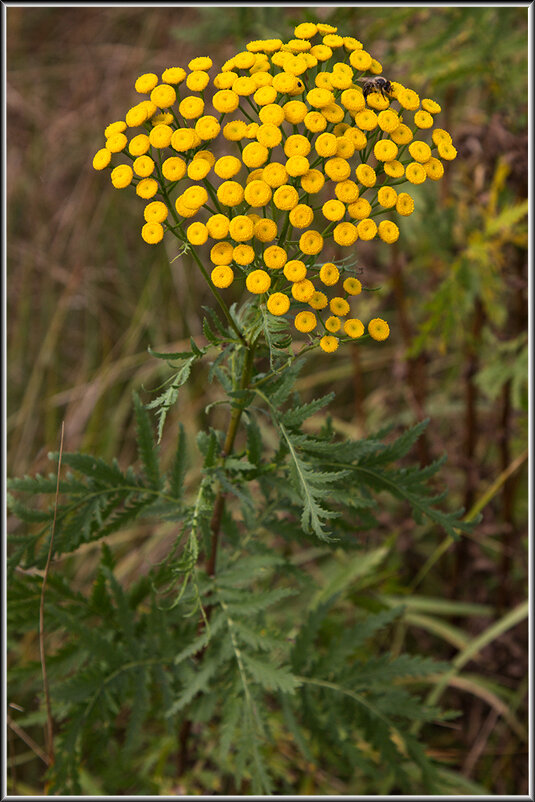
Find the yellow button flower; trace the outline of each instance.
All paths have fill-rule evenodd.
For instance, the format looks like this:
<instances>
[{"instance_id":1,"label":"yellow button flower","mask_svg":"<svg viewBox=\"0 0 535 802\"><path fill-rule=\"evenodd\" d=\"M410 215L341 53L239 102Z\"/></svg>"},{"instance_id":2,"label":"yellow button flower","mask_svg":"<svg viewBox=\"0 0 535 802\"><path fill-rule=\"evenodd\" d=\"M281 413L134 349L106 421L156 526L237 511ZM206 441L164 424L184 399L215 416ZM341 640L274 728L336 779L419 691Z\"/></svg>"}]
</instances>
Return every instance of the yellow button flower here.
<instances>
[{"instance_id":1,"label":"yellow button flower","mask_svg":"<svg viewBox=\"0 0 535 802\"><path fill-rule=\"evenodd\" d=\"M397 241L399 237L399 229L397 225L390 221L384 220L379 223L378 228L378 233L380 238L385 242L389 244Z\"/></svg>"},{"instance_id":2,"label":"yellow button flower","mask_svg":"<svg viewBox=\"0 0 535 802\"><path fill-rule=\"evenodd\" d=\"M164 231L163 227L160 223L154 222L155 223L150 222L145 224L142 228L141 232L143 240L149 244L156 244L163 239Z\"/></svg>"},{"instance_id":3,"label":"yellow button flower","mask_svg":"<svg viewBox=\"0 0 535 802\"><path fill-rule=\"evenodd\" d=\"M407 193L399 193L396 203L396 210L400 215L404 216L408 216L413 213L414 209L414 201L411 196Z\"/></svg>"},{"instance_id":4,"label":"yellow button flower","mask_svg":"<svg viewBox=\"0 0 535 802\"><path fill-rule=\"evenodd\" d=\"M384 163L383 167L384 171L389 177L398 178L402 177L405 173L405 169L402 163L398 160L392 160L394 161Z\"/></svg>"},{"instance_id":5,"label":"yellow button flower","mask_svg":"<svg viewBox=\"0 0 535 802\"><path fill-rule=\"evenodd\" d=\"M368 332L373 339L378 341L382 341L388 338L390 331L388 324L380 318L376 318L371 320L368 324Z\"/></svg>"},{"instance_id":6,"label":"yellow button flower","mask_svg":"<svg viewBox=\"0 0 535 802\"><path fill-rule=\"evenodd\" d=\"M369 70L372 63L372 58L369 53L362 49L353 50L350 54L350 63L356 70L360 71Z\"/></svg>"},{"instance_id":7,"label":"yellow button flower","mask_svg":"<svg viewBox=\"0 0 535 802\"><path fill-rule=\"evenodd\" d=\"M291 225L295 228L301 229L306 228L312 224L314 218L314 214L312 208L305 204L299 204L291 210L289 214L289 218Z\"/></svg>"},{"instance_id":8,"label":"yellow button flower","mask_svg":"<svg viewBox=\"0 0 535 802\"><path fill-rule=\"evenodd\" d=\"M338 135L337 138L337 145L336 156L345 159L349 159L353 156L355 151L355 147L353 143L349 138L342 135Z\"/></svg>"},{"instance_id":9,"label":"yellow button flower","mask_svg":"<svg viewBox=\"0 0 535 802\"><path fill-rule=\"evenodd\" d=\"M361 220L366 218L370 216L371 210L371 205L367 199L363 198L360 198L356 201L348 205L347 210L349 214L353 219L357 219Z\"/></svg>"},{"instance_id":10,"label":"yellow button flower","mask_svg":"<svg viewBox=\"0 0 535 802\"><path fill-rule=\"evenodd\" d=\"M128 146L129 153L133 156L136 157L146 154L150 147L150 141L148 136L144 134L139 134L131 139Z\"/></svg>"},{"instance_id":11,"label":"yellow button flower","mask_svg":"<svg viewBox=\"0 0 535 802\"><path fill-rule=\"evenodd\" d=\"M333 199L325 202L322 207L322 213L325 218L331 221L336 221L340 220L344 217L346 210L345 204L338 200Z\"/></svg>"},{"instance_id":12,"label":"yellow button flower","mask_svg":"<svg viewBox=\"0 0 535 802\"><path fill-rule=\"evenodd\" d=\"M343 247L351 246L358 238L358 231L356 226L349 222L341 222L333 229L333 240L339 245Z\"/></svg>"},{"instance_id":13,"label":"yellow button flower","mask_svg":"<svg viewBox=\"0 0 535 802\"><path fill-rule=\"evenodd\" d=\"M308 301L309 306L310 306L316 310L322 310L327 306L328 302L327 296L322 292L316 290Z\"/></svg>"},{"instance_id":14,"label":"yellow button flower","mask_svg":"<svg viewBox=\"0 0 535 802\"><path fill-rule=\"evenodd\" d=\"M267 304L268 311L272 314L276 316L284 315L288 310L290 306L290 300L287 295L280 292L275 292L268 297Z\"/></svg>"},{"instance_id":15,"label":"yellow button flower","mask_svg":"<svg viewBox=\"0 0 535 802\"><path fill-rule=\"evenodd\" d=\"M359 164L356 169L356 176L358 181L364 186L369 188L375 186L376 182L376 174L373 168L366 164Z\"/></svg>"},{"instance_id":16,"label":"yellow button flower","mask_svg":"<svg viewBox=\"0 0 535 802\"><path fill-rule=\"evenodd\" d=\"M170 181L179 181L186 173L186 164L182 158L178 157L170 157L163 162L162 167L162 173L164 177Z\"/></svg>"},{"instance_id":17,"label":"yellow button flower","mask_svg":"<svg viewBox=\"0 0 535 802\"><path fill-rule=\"evenodd\" d=\"M229 233L232 238L233 239L238 242L245 242L250 240L253 236L254 225L250 218L245 215L238 215L230 220L229 227Z\"/></svg>"},{"instance_id":18,"label":"yellow button flower","mask_svg":"<svg viewBox=\"0 0 535 802\"><path fill-rule=\"evenodd\" d=\"M262 294L268 290L271 284L271 278L265 270L261 269L257 269L252 271L246 278L246 286L249 291L254 294Z\"/></svg>"},{"instance_id":19,"label":"yellow button flower","mask_svg":"<svg viewBox=\"0 0 535 802\"><path fill-rule=\"evenodd\" d=\"M297 206L299 198L297 190L290 185L282 185L276 189L273 196L273 200L276 207L281 210L290 210Z\"/></svg>"},{"instance_id":20,"label":"yellow button flower","mask_svg":"<svg viewBox=\"0 0 535 802\"><path fill-rule=\"evenodd\" d=\"M263 165L269 159L269 151L267 147L257 142L252 142L245 146L242 152L242 160L245 165L251 168L257 168Z\"/></svg>"},{"instance_id":21,"label":"yellow button flower","mask_svg":"<svg viewBox=\"0 0 535 802\"><path fill-rule=\"evenodd\" d=\"M147 222L152 223L162 223L167 219L168 213L168 208L162 201L153 201L146 206L144 210L144 217Z\"/></svg>"},{"instance_id":22,"label":"yellow button flower","mask_svg":"<svg viewBox=\"0 0 535 802\"><path fill-rule=\"evenodd\" d=\"M325 322L325 327L329 332L334 333L340 330L341 324L341 320L336 316L329 316Z\"/></svg>"},{"instance_id":23,"label":"yellow button flower","mask_svg":"<svg viewBox=\"0 0 535 802\"><path fill-rule=\"evenodd\" d=\"M117 153L122 151L126 146L128 141L126 135L120 132L117 132L108 137L106 141L105 148L112 153Z\"/></svg>"},{"instance_id":24,"label":"yellow button flower","mask_svg":"<svg viewBox=\"0 0 535 802\"><path fill-rule=\"evenodd\" d=\"M329 353L336 351L339 345L339 340L335 337L330 335L326 335L321 338L320 342L320 346L324 352Z\"/></svg>"},{"instance_id":25,"label":"yellow button flower","mask_svg":"<svg viewBox=\"0 0 535 802\"><path fill-rule=\"evenodd\" d=\"M265 243L273 241L276 238L278 231L276 222L267 218L262 218L254 224L254 237L261 242Z\"/></svg>"},{"instance_id":26,"label":"yellow button flower","mask_svg":"<svg viewBox=\"0 0 535 802\"><path fill-rule=\"evenodd\" d=\"M273 245L265 249L263 255L264 262L269 269L279 269L283 267L287 260L287 252L280 246Z\"/></svg>"},{"instance_id":27,"label":"yellow button flower","mask_svg":"<svg viewBox=\"0 0 535 802\"><path fill-rule=\"evenodd\" d=\"M377 161L384 162L393 161L398 154L398 147L394 142L387 139L381 139L374 145L374 155Z\"/></svg>"},{"instance_id":28,"label":"yellow button flower","mask_svg":"<svg viewBox=\"0 0 535 802\"><path fill-rule=\"evenodd\" d=\"M355 150L361 151L366 147L367 143L367 138L363 131L357 127L350 127L344 132L344 136L350 140L354 146Z\"/></svg>"},{"instance_id":29,"label":"yellow button flower","mask_svg":"<svg viewBox=\"0 0 535 802\"><path fill-rule=\"evenodd\" d=\"M260 208L268 204L272 196L272 189L263 179L253 179L246 185L244 192L244 199L252 208Z\"/></svg>"},{"instance_id":30,"label":"yellow button flower","mask_svg":"<svg viewBox=\"0 0 535 802\"><path fill-rule=\"evenodd\" d=\"M389 109L378 112L378 124L381 129L386 133L390 134L397 129L400 124L400 120L398 114L393 111Z\"/></svg>"},{"instance_id":31,"label":"yellow button flower","mask_svg":"<svg viewBox=\"0 0 535 802\"><path fill-rule=\"evenodd\" d=\"M198 209L206 203L208 199L208 194L205 188L198 185L187 187L182 196L183 202L187 207Z\"/></svg>"},{"instance_id":32,"label":"yellow button flower","mask_svg":"<svg viewBox=\"0 0 535 802\"><path fill-rule=\"evenodd\" d=\"M364 332L364 326L361 320L354 318L350 318L345 321L343 327L346 334L353 339L358 338L362 336Z\"/></svg>"},{"instance_id":33,"label":"yellow button flower","mask_svg":"<svg viewBox=\"0 0 535 802\"><path fill-rule=\"evenodd\" d=\"M211 169L209 161L205 159L194 158L190 163L187 169L187 174L189 178L195 181L199 181L204 179L207 176Z\"/></svg>"},{"instance_id":34,"label":"yellow button flower","mask_svg":"<svg viewBox=\"0 0 535 802\"><path fill-rule=\"evenodd\" d=\"M307 269L305 265L301 260L294 259L286 262L283 272L285 277L290 281L293 282L301 281L306 278L307 273Z\"/></svg>"},{"instance_id":35,"label":"yellow button flower","mask_svg":"<svg viewBox=\"0 0 535 802\"><path fill-rule=\"evenodd\" d=\"M378 191L377 195L377 199L380 205L384 208L392 208L396 203L397 197L397 193L395 189L391 187L387 186L382 186Z\"/></svg>"},{"instance_id":36,"label":"yellow button flower","mask_svg":"<svg viewBox=\"0 0 535 802\"><path fill-rule=\"evenodd\" d=\"M390 133L390 139L398 145L402 145L407 144L412 141L413 137L413 133L409 127L403 123L400 123L396 129Z\"/></svg>"},{"instance_id":37,"label":"yellow button flower","mask_svg":"<svg viewBox=\"0 0 535 802\"><path fill-rule=\"evenodd\" d=\"M414 122L417 127L423 129L428 129L432 127L434 122L432 115L428 112L424 110L418 110L414 115Z\"/></svg>"},{"instance_id":38,"label":"yellow button flower","mask_svg":"<svg viewBox=\"0 0 535 802\"><path fill-rule=\"evenodd\" d=\"M224 239L228 234L230 221L228 217L222 214L214 214L206 221L206 226L209 236L213 239Z\"/></svg>"},{"instance_id":39,"label":"yellow button flower","mask_svg":"<svg viewBox=\"0 0 535 802\"><path fill-rule=\"evenodd\" d=\"M422 165L417 162L412 162L407 165L405 169L405 173L407 180L411 183L416 185L424 182L427 178L427 174L425 170Z\"/></svg>"},{"instance_id":40,"label":"yellow button flower","mask_svg":"<svg viewBox=\"0 0 535 802\"><path fill-rule=\"evenodd\" d=\"M186 77L186 72L183 68L179 67L173 67L165 70L162 74L161 78L164 83L169 84L177 85L183 82Z\"/></svg>"},{"instance_id":41,"label":"yellow button flower","mask_svg":"<svg viewBox=\"0 0 535 802\"><path fill-rule=\"evenodd\" d=\"M205 141L214 139L218 136L220 129L220 125L217 119L212 115L204 115L196 121L195 130L200 139Z\"/></svg>"},{"instance_id":42,"label":"yellow button flower","mask_svg":"<svg viewBox=\"0 0 535 802\"><path fill-rule=\"evenodd\" d=\"M153 89L150 95L151 101L157 106L161 108L168 108L176 102L177 97L175 89L171 85L165 84L160 84Z\"/></svg>"},{"instance_id":43,"label":"yellow button flower","mask_svg":"<svg viewBox=\"0 0 535 802\"><path fill-rule=\"evenodd\" d=\"M410 143L408 149L410 154L413 159L418 162L421 163L427 162L431 157L431 149L429 145L425 142L419 140L415 140Z\"/></svg>"},{"instance_id":44,"label":"yellow button flower","mask_svg":"<svg viewBox=\"0 0 535 802\"><path fill-rule=\"evenodd\" d=\"M437 158L431 157L423 166L426 171L427 176L432 180L439 180L444 174L444 167L441 161Z\"/></svg>"},{"instance_id":45,"label":"yellow button flower","mask_svg":"<svg viewBox=\"0 0 535 802\"><path fill-rule=\"evenodd\" d=\"M276 147L282 142L282 131L278 126L271 123L264 123L259 126L257 133L257 141L264 146L271 149Z\"/></svg>"},{"instance_id":46,"label":"yellow button flower","mask_svg":"<svg viewBox=\"0 0 535 802\"><path fill-rule=\"evenodd\" d=\"M249 245L243 244L238 244L233 250L233 261L237 264L241 266L248 266L254 261L255 257L255 252L253 248Z\"/></svg>"},{"instance_id":47,"label":"yellow button flower","mask_svg":"<svg viewBox=\"0 0 535 802\"><path fill-rule=\"evenodd\" d=\"M313 284L309 279L305 278L304 280L292 283L291 291L295 300L302 302L308 302L314 293L315 289Z\"/></svg>"},{"instance_id":48,"label":"yellow button flower","mask_svg":"<svg viewBox=\"0 0 535 802\"><path fill-rule=\"evenodd\" d=\"M294 320L295 328L299 331L303 333L308 333L312 331L316 328L317 322L316 316L313 312L307 311L300 311L296 316Z\"/></svg>"},{"instance_id":49,"label":"yellow button flower","mask_svg":"<svg viewBox=\"0 0 535 802\"><path fill-rule=\"evenodd\" d=\"M321 112L313 111L307 113L303 120L304 124L307 129L313 133L318 133L324 131L327 126L327 120Z\"/></svg>"},{"instance_id":50,"label":"yellow button flower","mask_svg":"<svg viewBox=\"0 0 535 802\"><path fill-rule=\"evenodd\" d=\"M296 76L292 74L284 72L281 72L274 76L273 83L272 84L276 91L282 94L288 94L294 91L298 84L298 80Z\"/></svg>"},{"instance_id":51,"label":"yellow button flower","mask_svg":"<svg viewBox=\"0 0 535 802\"><path fill-rule=\"evenodd\" d=\"M324 167L325 174L332 180L335 182L344 181L348 179L351 174L351 168L350 164L347 160L340 157L334 157L326 161Z\"/></svg>"},{"instance_id":52,"label":"yellow button flower","mask_svg":"<svg viewBox=\"0 0 535 802\"><path fill-rule=\"evenodd\" d=\"M441 106L435 101L431 99L426 99L421 100L421 105L423 109L431 114L438 114L441 110Z\"/></svg>"},{"instance_id":53,"label":"yellow button flower","mask_svg":"<svg viewBox=\"0 0 535 802\"><path fill-rule=\"evenodd\" d=\"M201 92L205 89L209 82L209 76L207 72L202 70L196 70L188 75L186 81L186 85L188 89L192 91Z\"/></svg>"},{"instance_id":54,"label":"yellow button flower","mask_svg":"<svg viewBox=\"0 0 535 802\"><path fill-rule=\"evenodd\" d=\"M278 188L286 184L288 177L285 166L278 162L272 162L263 168L261 178L269 186L274 189Z\"/></svg>"},{"instance_id":55,"label":"yellow button flower","mask_svg":"<svg viewBox=\"0 0 535 802\"><path fill-rule=\"evenodd\" d=\"M405 88L400 91L396 93L396 98L402 107L408 110L418 110L420 103L420 99L416 92L410 89Z\"/></svg>"},{"instance_id":56,"label":"yellow button flower","mask_svg":"<svg viewBox=\"0 0 535 802\"><path fill-rule=\"evenodd\" d=\"M308 112L308 108L306 104L298 100L286 102L283 107L284 117L286 121L294 125L297 125L303 122ZM301 155L307 155L306 153Z\"/></svg>"},{"instance_id":57,"label":"yellow button flower","mask_svg":"<svg viewBox=\"0 0 535 802\"><path fill-rule=\"evenodd\" d=\"M158 189L158 183L154 179L150 178L144 178L136 185L136 194L140 197L146 199L152 198L157 193Z\"/></svg>"},{"instance_id":58,"label":"yellow button flower","mask_svg":"<svg viewBox=\"0 0 535 802\"><path fill-rule=\"evenodd\" d=\"M238 78L238 74L231 70L219 73L214 77L213 82L215 88L219 90L226 90L231 88L234 81Z\"/></svg>"},{"instance_id":59,"label":"yellow button flower","mask_svg":"<svg viewBox=\"0 0 535 802\"><path fill-rule=\"evenodd\" d=\"M111 160L111 151L106 148L101 148L94 156L92 164L94 169L98 170L102 170L106 168L109 164Z\"/></svg>"},{"instance_id":60,"label":"yellow button flower","mask_svg":"<svg viewBox=\"0 0 535 802\"><path fill-rule=\"evenodd\" d=\"M323 284L327 286L334 286L338 282L339 278L339 271L337 267L332 263L325 263L320 270L319 277Z\"/></svg>"},{"instance_id":61,"label":"yellow button flower","mask_svg":"<svg viewBox=\"0 0 535 802\"><path fill-rule=\"evenodd\" d=\"M206 226L201 222L194 222L187 228L186 235L189 242L194 245L202 245L207 241L208 237L208 231Z\"/></svg>"},{"instance_id":62,"label":"yellow button flower","mask_svg":"<svg viewBox=\"0 0 535 802\"><path fill-rule=\"evenodd\" d=\"M241 120L236 120L228 123L224 126L223 131L223 135L227 140L232 141L239 141L245 137L247 126L245 122Z\"/></svg>"},{"instance_id":63,"label":"yellow button flower","mask_svg":"<svg viewBox=\"0 0 535 802\"><path fill-rule=\"evenodd\" d=\"M171 139L171 147L178 152L185 152L189 150L194 146L195 140L195 130L188 128L179 128L173 132Z\"/></svg>"},{"instance_id":64,"label":"yellow button flower","mask_svg":"<svg viewBox=\"0 0 535 802\"><path fill-rule=\"evenodd\" d=\"M241 76L233 83L232 90L236 93L241 96L250 96L254 94L257 88L255 81L249 76Z\"/></svg>"},{"instance_id":65,"label":"yellow button flower","mask_svg":"<svg viewBox=\"0 0 535 802\"><path fill-rule=\"evenodd\" d=\"M179 113L185 120L195 119L202 116L205 104L202 98L195 96L187 96L179 103Z\"/></svg>"},{"instance_id":66,"label":"yellow button flower","mask_svg":"<svg viewBox=\"0 0 535 802\"><path fill-rule=\"evenodd\" d=\"M310 167L308 159L304 156L295 155L287 159L285 166L288 175L292 177L297 177L305 175L309 171Z\"/></svg>"},{"instance_id":67,"label":"yellow button flower","mask_svg":"<svg viewBox=\"0 0 535 802\"><path fill-rule=\"evenodd\" d=\"M141 156L134 160L133 165L133 169L136 174L137 175L144 178L150 176L153 172L155 167L155 163L153 159L145 155L146 156Z\"/></svg>"},{"instance_id":68,"label":"yellow button flower","mask_svg":"<svg viewBox=\"0 0 535 802\"><path fill-rule=\"evenodd\" d=\"M314 230L311 229L304 232L299 239L299 247L302 252L307 255L316 255L323 249L323 238L321 234Z\"/></svg>"},{"instance_id":69,"label":"yellow button flower","mask_svg":"<svg viewBox=\"0 0 535 802\"><path fill-rule=\"evenodd\" d=\"M334 95L330 90L316 87L308 92L306 97L308 104L314 108L323 108L334 102Z\"/></svg>"},{"instance_id":70,"label":"yellow button flower","mask_svg":"<svg viewBox=\"0 0 535 802\"><path fill-rule=\"evenodd\" d=\"M325 178L322 172L316 169L310 169L305 175L301 177L301 186L304 191L309 194L316 194L321 190L325 182Z\"/></svg>"},{"instance_id":71,"label":"yellow button flower","mask_svg":"<svg viewBox=\"0 0 535 802\"><path fill-rule=\"evenodd\" d=\"M253 99L256 104L260 106L264 106L268 105L273 104L277 97L277 90L271 85L266 85L258 88L254 94Z\"/></svg>"},{"instance_id":72,"label":"yellow button flower","mask_svg":"<svg viewBox=\"0 0 535 802\"><path fill-rule=\"evenodd\" d=\"M234 277L233 269L226 265L221 265L214 268L211 273L211 279L214 286L223 289L228 287L232 284Z\"/></svg>"},{"instance_id":73,"label":"yellow button flower","mask_svg":"<svg viewBox=\"0 0 535 802\"><path fill-rule=\"evenodd\" d=\"M350 306L346 299L339 297L333 297L329 303L329 307L332 313L338 316L344 316L348 314L350 310Z\"/></svg>"},{"instance_id":74,"label":"yellow button flower","mask_svg":"<svg viewBox=\"0 0 535 802\"><path fill-rule=\"evenodd\" d=\"M347 294L352 296L360 294L362 290L362 286L361 281L353 277L347 277L343 283L343 287Z\"/></svg>"},{"instance_id":75,"label":"yellow button flower","mask_svg":"<svg viewBox=\"0 0 535 802\"><path fill-rule=\"evenodd\" d=\"M108 138L113 134L117 133L121 133L125 131L127 127L126 121L117 121L109 124L106 128L104 132L106 138Z\"/></svg>"},{"instance_id":76,"label":"yellow button flower","mask_svg":"<svg viewBox=\"0 0 535 802\"><path fill-rule=\"evenodd\" d=\"M351 180L347 180L345 181L337 182L335 186L335 192L337 199L347 204L355 202L359 196L359 190L357 184Z\"/></svg>"},{"instance_id":77,"label":"yellow button flower","mask_svg":"<svg viewBox=\"0 0 535 802\"><path fill-rule=\"evenodd\" d=\"M337 151L337 139L335 135L331 133L322 133L316 139L314 147L319 156L326 157L334 156Z\"/></svg>"},{"instance_id":78,"label":"yellow button flower","mask_svg":"<svg viewBox=\"0 0 535 802\"><path fill-rule=\"evenodd\" d=\"M260 121L265 124L272 124L277 126L281 125L285 118L285 114L283 108L276 104L272 103L267 105L260 109L259 114Z\"/></svg>"},{"instance_id":79,"label":"yellow button flower","mask_svg":"<svg viewBox=\"0 0 535 802\"><path fill-rule=\"evenodd\" d=\"M158 83L158 76L153 73L147 73L140 76L136 81L134 86L136 91L142 94L148 94L155 88Z\"/></svg>"},{"instance_id":80,"label":"yellow button flower","mask_svg":"<svg viewBox=\"0 0 535 802\"><path fill-rule=\"evenodd\" d=\"M210 254L210 258L213 264L217 266L224 266L228 265L232 262L233 254L233 246L228 242L225 241L217 243L211 249Z\"/></svg>"},{"instance_id":81,"label":"yellow button flower","mask_svg":"<svg viewBox=\"0 0 535 802\"><path fill-rule=\"evenodd\" d=\"M371 219L365 219L360 221L357 225L357 230L359 238L363 240L371 240L376 236L377 232L377 224Z\"/></svg>"},{"instance_id":82,"label":"yellow button flower","mask_svg":"<svg viewBox=\"0 0 535 802\"><path fill-rule=\"evenodd\" d=\"M457 155L457 151L455 147L451 143L445 142L439 142L437 147L438 151L440 157L446 160L451 160L455 159Z\"/></svg>"},{"instance_id":83,"label":"yellow button flower","mask_svg":"<svg viewBox=\"0 0 535 802\"><path fill-rule=\"evenodd\" d=\"M243 201L244 195L244 188L238 182L232 181L224 181L217 190L217 197L221 204L230 207L238 206Z\"/></svg>"},{"instance_id":84,"label":"yellow button flower","mask_svg":"<svg viewBox=\"0 0 535 802\"><path fill-rule=\"evenodd\" d=\"M365 109L357 113L354 118L356 125L361 129L365 131L371 131L376 129L378 125L378 118L374 111L370 109Z\"/></svg>"}]
</instances>

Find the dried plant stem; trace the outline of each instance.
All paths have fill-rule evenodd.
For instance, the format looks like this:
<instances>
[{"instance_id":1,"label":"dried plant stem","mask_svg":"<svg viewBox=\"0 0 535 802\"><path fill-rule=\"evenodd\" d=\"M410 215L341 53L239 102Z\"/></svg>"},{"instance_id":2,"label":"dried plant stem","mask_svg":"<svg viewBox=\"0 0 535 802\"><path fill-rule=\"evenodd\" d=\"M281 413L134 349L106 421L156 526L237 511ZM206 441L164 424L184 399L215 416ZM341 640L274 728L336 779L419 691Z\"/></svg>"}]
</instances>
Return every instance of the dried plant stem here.
<instances>
[{"instance_id":1,"label":"dried plant stem","mask_svg":"<svg viewBox=\"0 0 535 802\"><path fill-rule=\"evenodd\" d=\"M53 519L47 560L43 577L40 600L39 613L39 639L40 657L47 715L45 734L46 749L50 766L54 763L53 719L52 714L48 679L46 667L46 656L44 640L44 602L46 586L53 552L53 545L56 522L56 518L58 502L64 432L64 423L62 420L58 464L56 490Z\"/></svg>"}]
</instances>

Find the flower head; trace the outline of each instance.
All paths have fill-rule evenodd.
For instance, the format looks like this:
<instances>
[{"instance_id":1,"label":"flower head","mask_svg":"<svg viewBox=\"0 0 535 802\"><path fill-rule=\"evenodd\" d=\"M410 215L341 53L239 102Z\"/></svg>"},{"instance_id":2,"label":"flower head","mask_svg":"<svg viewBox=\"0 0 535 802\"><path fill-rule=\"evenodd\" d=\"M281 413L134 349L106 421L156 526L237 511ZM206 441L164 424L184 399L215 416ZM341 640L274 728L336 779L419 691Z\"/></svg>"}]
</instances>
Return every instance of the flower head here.
<instances>
[{"instance_id":1,"label":"flower head","mask_svg":"<svg viewBox=\"0 0 535 802\"><path fill-rule=\"evenodd\" d=\"M245 289L274 317L291 313L296 331L307 334L326 353L334 352L341 342L362 337L365 329L356 309L366 280L357 277L355 258L362 241L381 240L380 248L400 238L399 219L414 212L414 200L397 185L441 179L447 162L458 155L449 132L434 125L440 104L393 80L389 93L363 92L359 78L382 75L383 67L356 37L344 36L328 23L305 22L296 26L293 38L252 40L211 74L213 58L201 55L188 61L187 70L179 65L141 75L134 82L134 90L144 96L105 128L103 146L94 153L93 166L96 171L110 170L111 183L120 190L133 184L137 196L146 200L141 236L148 245L160 242L168 230L190 250L205 249L209 255L211 288L227 289L236 275L245 280ZM383 340L389 335L388 323L377 317L366 328L372 340Z\"/></svg>"}]
</instances>

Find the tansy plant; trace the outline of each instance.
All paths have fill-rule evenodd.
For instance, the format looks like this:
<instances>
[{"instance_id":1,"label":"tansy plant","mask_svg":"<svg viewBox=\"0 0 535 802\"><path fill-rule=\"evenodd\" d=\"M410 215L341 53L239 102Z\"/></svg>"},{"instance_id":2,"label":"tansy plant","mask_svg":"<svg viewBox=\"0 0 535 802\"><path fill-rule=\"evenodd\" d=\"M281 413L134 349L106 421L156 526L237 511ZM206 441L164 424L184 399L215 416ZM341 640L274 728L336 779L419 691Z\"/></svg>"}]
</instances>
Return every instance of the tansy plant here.
<instances>
[{"instance_id":1,"label":"tansy plant","mask_svg":"<svg viewBox=\"0 0 535 802\"><path fill-rule=\"evenodd\" d=\"M49 790L64 793L180 793L195 789L195 766L205 772L202 788L230 793L300 793L306 778L311 793L447 792L453 787L427 755L417 734L422 722L440 718L402 683L445 670L427 656L390 654L384 640L372 637L403 613L366 593L396 536L371 552L363 548L365 531L382 531L374 515L379 491L411 506L417 523L428 520L454 537L469 527L456 512L442 512L427 484L439 467L398 467L426 424L422 423L387 444L383 435L355 441L339 438L329 420L316 417L333 395L303 403L294 387L306 353L336 351L342 343L386 340L390 327L381 317L362 322L358 305L367 280L358 261L359 241L397 242L400 219L414 212L413 198L400 187L439 179L455 151L449 134L434 124L439 105L394 81L378 92L359 79L380 76L382 67L355 38L340 35L330 25L298 24L292 40L253 41L215 72L209 56L137 78L134 88L144 97L105 129L106 142L92 160L97 171L109 170L115 188L131 187L146 202L141 234L145 243L158 244L167 232L180 242L179 254L193 261L214 294L220 312L207 307L202 343L191 338L191 350L175 353L150 352L173 367L161 393L145 405L134 396L141 470L76 452L56 455L67 475L43 476L10 480L12 511L29 526L13 535L10 557L11 627L25 632L35 626L35 599L41 597L41 637L56 628L49 683L45 682ZM163 471L158 447L169 408L180 403L179 388L210 359L209 380L219 385L230 410L226 431L211 428L196 435L197 455L180 423L174 461ZM119 581L109 536L143 516L171 533L166 552L140 562L139 579L126 589ZM90 592L56 573L52 559L104 539L100 563ZM53 496L49 510L25 505L21 494ZM159 436L153 437L149 410L156 410ZM302 553L308 540L320 548ZM44 677L47 652L41 639ZM281 602L294 594L293 607Z\"/></svg>"},{"instance_id":2,"label":"tansy plant","mask_svg":"<svg viewBox=\"0 0 535 802\"><path fill-rule=\"evenodd\" d=\"M169 67L160 76L150 72L137 78L135 90L146 97L127 111L124 119L110 124L105 130L106 144L94 155L93 166L98 170L110 169L112 184L120 189L133 185L138 196L150 201L145 207L141 235L148 244L157 244L168 230L187 247L216 294L237 282L258 299L256 304L272 316L290 320L297 331L327 352L334 352L341 342L367 337L382 341L390 335L387 322L378 317L364 324L358 316L358 296L364 287L356 274L357 241L378 238L389 244L399 240L399 220L415 211L413 198L400 187L439 180L444 172L443 160L452 160L456 154L450 135L434 123L441 106L396 82L389 82L389 91L362 92L361 79L381 75L383 66L355 38L339 36L331 26L303 23L294 30L295 38L285 44L280 40L252 41L244 51L229 59L211 79L212 58L193 58L187 68Z\"/></svg>"}]
</instances>

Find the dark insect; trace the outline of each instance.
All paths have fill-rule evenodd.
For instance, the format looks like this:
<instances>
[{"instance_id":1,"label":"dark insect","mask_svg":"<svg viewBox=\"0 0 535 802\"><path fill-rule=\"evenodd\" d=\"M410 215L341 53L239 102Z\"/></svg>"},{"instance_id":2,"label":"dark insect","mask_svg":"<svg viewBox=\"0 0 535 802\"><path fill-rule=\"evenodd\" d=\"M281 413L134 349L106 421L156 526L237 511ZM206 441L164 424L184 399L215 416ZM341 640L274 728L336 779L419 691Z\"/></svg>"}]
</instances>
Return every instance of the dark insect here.
<instances>
[{"instance_id":1,"label":"dark insect","mask_svg":"<svg viewBox=\"0 0 535 802\"><path fill-rule=\"evenodd\" d=\"M363 83L363 93L366 100L368 95L373 92L378 92L384 97L392 93L393 89L390 81L382 76L370 78L363 78L357 79Z\"/></svg>"}]
</instances>

